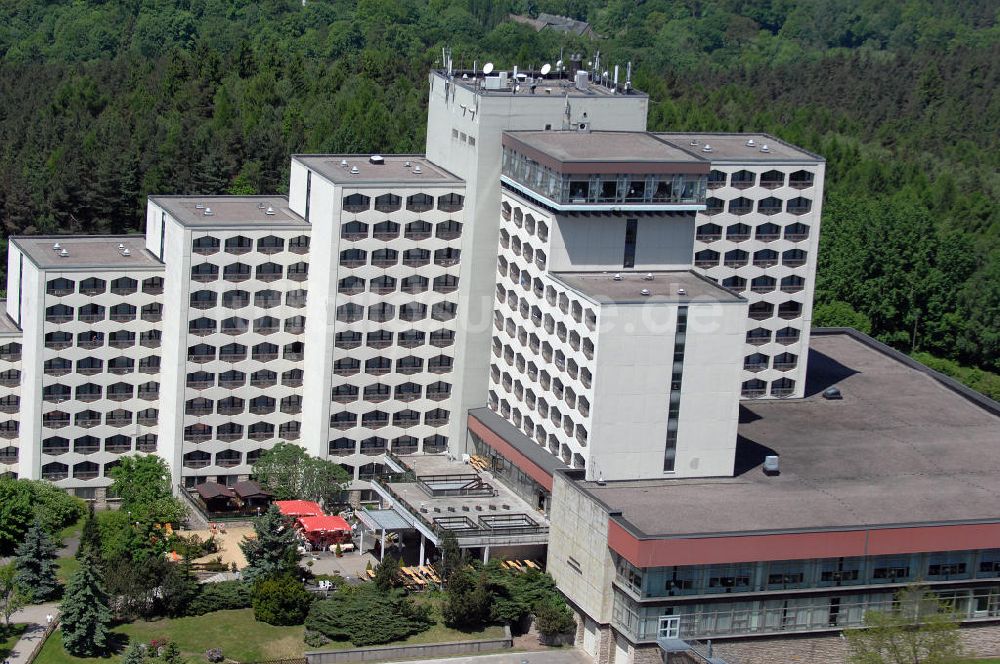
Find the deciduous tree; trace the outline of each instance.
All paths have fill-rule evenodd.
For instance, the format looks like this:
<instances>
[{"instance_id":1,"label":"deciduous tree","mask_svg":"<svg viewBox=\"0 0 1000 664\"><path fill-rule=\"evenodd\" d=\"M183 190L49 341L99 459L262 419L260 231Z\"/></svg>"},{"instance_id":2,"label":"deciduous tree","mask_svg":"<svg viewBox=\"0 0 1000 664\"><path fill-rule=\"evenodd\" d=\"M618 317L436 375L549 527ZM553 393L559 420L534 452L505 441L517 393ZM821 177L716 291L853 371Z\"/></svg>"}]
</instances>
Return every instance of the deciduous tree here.
<instances>
[{"instance_id":1,"label":"deciduous tree","mask_svg":"<svg viewBox=\"0 0 1000 664\"><path fill-rule=\"evenodd\" d=\"M937 595L924 586L910 586L899 591L893 606L886 610L872 610L865 613L864 628L845 631L849 646L849 663L854 664L950 664L960 661L963 651L957 621L951 608L941 602Z\"/></svg>"}]
</instances>

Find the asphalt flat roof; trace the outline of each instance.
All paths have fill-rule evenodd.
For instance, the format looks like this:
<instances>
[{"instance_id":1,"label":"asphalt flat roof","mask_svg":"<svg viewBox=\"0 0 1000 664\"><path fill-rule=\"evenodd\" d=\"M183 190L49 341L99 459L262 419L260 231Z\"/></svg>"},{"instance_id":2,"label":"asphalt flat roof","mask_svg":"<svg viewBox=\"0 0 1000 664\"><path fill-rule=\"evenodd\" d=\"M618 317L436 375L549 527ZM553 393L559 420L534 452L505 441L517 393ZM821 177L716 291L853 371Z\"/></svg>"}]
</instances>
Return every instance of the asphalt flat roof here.
<instances>
[{"instance_id":1,"label":"asphalt flat roof","mask_svg":"<svg viewBox=\"0 0 1000 664\"><path fill-rule=\"evenodd\" d=\"M294 159L333 183L348 186L354 184L361 186L371 186L387 184L402 184L407 186L430 185L461 185L465 181L420 155L384 155L382 164L372 164L369 160L371 155L356 155L292 155ZM358 167L358 174L350 173L353 167Z\"/></svg>"},{"instance_id":2,"label":"asphalt flat roof","mask_svg":"<svg viewBox=\"0 0 1000 664\"><path fill-rule=\"evenodd\" d=\"M568 468L558 457L548 453L548 452L511 423L494 412L487 407L481 407L468 410L469 416L474 417L540 468L550 475L556 470Z\"/></svg>"},{"instance_id":3,"label":"asphalt flat roof","mask_svg":"<svg viewBox=\"0 0 1000 664\"><path fill-rule=\"evenodd\" d=\"M150 200L167 212L173 219L187 227L208 228L221 228L229 226L240 228L252 227L271 228L287 227L309 229L310 225L290 209L286 197L274 196L151 196ZM267 214L269 207L273 214Z\"/></svg>"},{"instance_id":4,"label":"asphalt flat roof","mask_svg":"<svg viewBox=\"0 0 1000 664\"><path fill-rule=\"evenodd\" d=\"M812 336L805 400L748 402L742 410L737 468L743 472L734 478L609 482L604 486L580 481L585 490L614 510L622 510L622 518L647 535L664 535L766 532L997 519L1000 481L1000 405L991 412L924 373L856 338L843 333ZM780 476L764 476L760 464L765 454L780 454ZM842 390L843 400L825 400L820 393L833 384Z\"/></svg>"},{"instance_id":5,"label":"asphalt flat roof","mask_svg":"<svg viewBox=\"0 0 1000 664\"><path fill-rule=\"evenodd\" d=\"M689 271L634 272L555 272L550 274L568 287L600 303L617 304L642 304L708 302L744 302L741 296ZM650 290L650 295L642 295L642 289ZM646 275L653 275L653 280L647 280ZM622 280L616 280L615 276L620 276ZM685 294L679 293L682 288Z\"/></svg>"},{"instance_id":6,"label":"asphalt flat roof","mask_svg":"<svg viewBox=\"0 0 1000 664\"><path fill-rule=\"evenodd\" d=\"M701 164L707 161L702 157L675 146L651 133L635 131L593 131L589 132L567 131L509 131L508 135L529 147L544 153L561 162L649 162L653 163L676 162Z\"/></svg>"},{"instance_id":7,"label":"asphalt flat roof","mask_svg":"<svg viewBox=\"0 0 1000 664\"><path fill-rule=\"evenodd\" d=\"M139 269L148 268L163 269L163 264L152 254L145 249L145 236L139 235L100 236L95 235L77 236L48 235L11 237L10 240L33 262L41 269ZM129 251L128 255L123 255L118 245L124 245ZM59 246L59 250L53 248L57 242ZM61 254L61 249L67 252L65 256Z\"/></svg>"},{"instance_id":8,"label":"asphalt flat roof","mask_svg":"<svg viewBox=\"0 0 1000 664\"><path fill-rule=\"evenodd\" d=\"M800 161L804 163L814 163L824 162L823 158L764 133L683 133L656 133L655 135L687 151L714 162L722 162L729 161L742 162ZM769 151L762 153L761 148L766 145ZM748 140L753 140L753 146L747 146ZM705 146L711 146L710 152L705 150Z\"/></svg>"}]
</instances>

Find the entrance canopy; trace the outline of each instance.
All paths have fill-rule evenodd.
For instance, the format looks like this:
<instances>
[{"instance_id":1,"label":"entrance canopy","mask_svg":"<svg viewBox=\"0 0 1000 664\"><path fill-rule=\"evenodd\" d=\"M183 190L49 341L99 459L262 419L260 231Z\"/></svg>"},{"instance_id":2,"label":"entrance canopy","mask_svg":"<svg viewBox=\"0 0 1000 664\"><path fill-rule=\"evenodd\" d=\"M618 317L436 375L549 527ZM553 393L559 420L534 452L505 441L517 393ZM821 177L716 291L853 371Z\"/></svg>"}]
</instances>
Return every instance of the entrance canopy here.
<instances>
[{"instance_id":1,"label":"entrance canopy","mask_svg":"<svg viewBox=\"0 0 1000 664\"><path fill-rule=\"evenodd\" d=\"M390 509L380 510L372 510L365 508L355 514L363 525L371 531L393 531L412 530L413 526L394 510Z\"/></svg>"},{"instance_id":2,"label":"entrance canopy","mask_svg":"<svg viewBox=\"0 0 1000 664\"><path fill-rule=\"evenodd\" d=\"M275 503L278 507L281 514L285 516L294 517L310 517L323 516L323 508L317 503L312 501L298 500L287 500L285 501L276 501Z\"/></svg>"}]
</instances>

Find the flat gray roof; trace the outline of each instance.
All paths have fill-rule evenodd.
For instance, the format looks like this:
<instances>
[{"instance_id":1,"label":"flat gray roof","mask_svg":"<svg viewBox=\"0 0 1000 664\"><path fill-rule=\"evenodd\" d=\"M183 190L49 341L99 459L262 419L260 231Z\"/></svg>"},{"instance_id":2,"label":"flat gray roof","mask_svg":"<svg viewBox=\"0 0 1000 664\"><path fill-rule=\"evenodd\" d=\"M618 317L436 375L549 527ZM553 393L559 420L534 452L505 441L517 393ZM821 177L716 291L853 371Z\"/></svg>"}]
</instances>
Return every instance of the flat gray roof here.
<instances>
[{"instance_id":1,"label":"flat gray roof","mask_svg":"<svg viewBox=\"0 0 1000 664\"><path fill-rule=\"evenodd\" d=\"M703 157L675 146L651 133L636 131L600 131L582 132L569 130L561 131L508 131L506 135L561 162L592 162L603 163L620 161L632 163L648 162L653 163L675 162L701 164L707 161Z\"/></svg>"},{"instance_id":2,"label":"flat gray roof","mask_svg":"<svg viewBox=\"0 0 1000 664\"><path fill-rule=\"evenodd\" d=\"M185 226L195 228L222 228L226 227L243 228L310 228L309 224L289 208L287 199L281 196L158 196L150 196L150 200L168 213L175 220ZM269 208L274 214L267 214Z\"/></svg>"},{"instance_id":3,"label":"flat gray roof","mask_svg":"<svg viewBox=\"0 0 1000 664\"><path fill-rule=\"evenodd\" d=\"M145 248L145 237L141 235L90 236L49 235L45 236L25 236L11 237L10 241L20 248L24 254L41 269L104 269L108 268L121 269L163 269L163 264ZM123 255L118 245L124 245L128 250L128 255ZM62 250L66 250L66 256L61 255ZM54 249L57 242L60 248Z\"/></svg>"},{"instance_id":4,"label":"flat gray roof","mask_svg":"<svg viewBox=\"0 0 1000 664\"><path fill-rule=\"evenodd\" d=\"M785 142L778 138L764 133L715 133L681 132L679 133L656 133L659 137L713 162L786 162L790 161L813 164L825 161L822 157ZM761 152L764 145L768 148L768 152ZM754 145L746 145L751 139ZM711 147L710 151L705 150L706 146Z\"/></svg>"},{"instance_id":5,"label":"flat gray roof","mask_svg":"<svg viewBox=\"0 0 1000 664\"><path fill-rule=\"evenodd\" d=\"M613 510L621 510L623 519L646 535L733 534L979 520L997 520L1000 481L1000 404L981 399L983 406L937 380L931 371L918 369L860 336L841 333L812 335L805 399L750 402L741 407L736 478L610 482L603 487L591 482L579 482L582 487ZM766 454L780 454L780 476L764 476L760 465ZM843 392L842 401L821 398L823 389L835 385Z\"/></svg>"},{"instance_id":6,"label":"flat gray roof","mask_svg":"<svg viewBox=\"0 0 1000 664\"><path fill-rule=\"evenodd\" d=\"M292 155L294 159L333 183L343 185L369 186L391 184L403 184L407 186L430 185L447 185L454 186L465 183L462 179L430 161L422 155L384 155L382 164L374 164L370 162L371 155ZM358 173L351 173L352 167L357 167Z\"/></svg>"},{"instance_id":7,"label":"flat gray roof","mask_svg":"<svg viewBox=\"0 0 1000 664\"><path fill-rule=\"evenodd\" d=\"M494 412L487 407L481 407L468 410L468 415L475 418L536 465L550 475L556 470L568 468L558 457L548 453L548 452L511 423Z\"/></svg>"},{"instance_id":8,"label":"flat gray roof","mask_svg":"<svg viewBox=\"0 0 1000 664\"><path fill-rule=\"evenodd\" d=\"M6 302L5 300L0 300L0 336L8 337L11 336L21 336L22 332L16 325L12 319L7 315Z\"/></svg>"},{"instance_id":9,"label":"flat gray roof","mask_svg":"<svg viewBox=\"0 0 1000 664\"><path fill-rule=\"evenodd\" d=\"M707 302L744 302L742 297L690 271L657 271L653 272L637 271L623 272L554 272L550 274L568 287L602 304L641 304ZM644 288L650 292L649 296L641 294ZM647 275L652 275L652 280L647 279ZM683 288L684 294L679 293Z\"/></svg>"}]
</instances>

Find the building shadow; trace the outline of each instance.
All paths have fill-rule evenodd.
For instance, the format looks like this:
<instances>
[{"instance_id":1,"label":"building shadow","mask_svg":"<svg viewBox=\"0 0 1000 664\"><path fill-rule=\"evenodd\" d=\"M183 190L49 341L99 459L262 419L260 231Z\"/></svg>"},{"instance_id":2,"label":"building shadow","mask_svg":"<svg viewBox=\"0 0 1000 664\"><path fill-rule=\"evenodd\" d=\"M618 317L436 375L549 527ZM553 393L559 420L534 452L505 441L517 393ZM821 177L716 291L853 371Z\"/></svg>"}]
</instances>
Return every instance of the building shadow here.
<instances>
[{"instance_id":1,"label":"building shadow","mask_svg":"<svg viewBox=\"0 0 1000 664\"><path fill-rule=\"evenodd\" d=\"M741 435L738 435L735 455L734 472L734 476L739 476L749 471L762 465L766 456L778 454L775 450L751 440Z\"/></svg>"},{"instance_id":2,"label":"building shadow","mask_svg":"<svg viewBox=\"0 0 1000 664\"><path fill-rule=\"evenodd\" d=\"M809 397L822 392L826 389L859 372L844 365L830 357L814 349L810 349L804 397Z\"/></svg>"}]
</instances>

